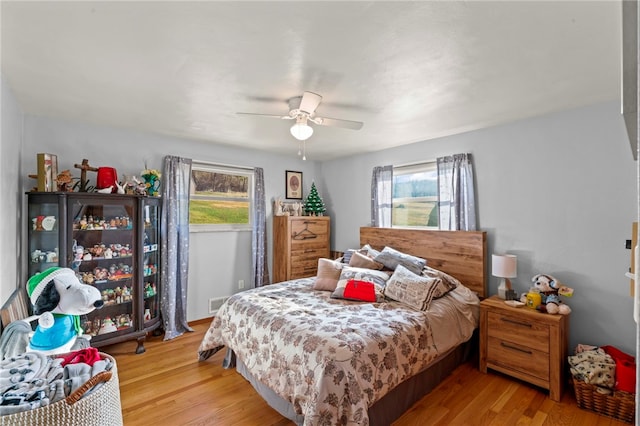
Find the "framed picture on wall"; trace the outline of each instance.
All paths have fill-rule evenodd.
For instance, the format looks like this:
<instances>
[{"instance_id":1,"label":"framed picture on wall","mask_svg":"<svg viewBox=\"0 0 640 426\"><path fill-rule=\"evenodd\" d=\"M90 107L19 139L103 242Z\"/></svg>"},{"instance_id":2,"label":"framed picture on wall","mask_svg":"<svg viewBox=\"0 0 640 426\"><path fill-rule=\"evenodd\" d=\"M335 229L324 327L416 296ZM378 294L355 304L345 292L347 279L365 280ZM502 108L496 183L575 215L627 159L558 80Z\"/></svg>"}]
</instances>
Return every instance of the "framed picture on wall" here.
<instances>
[{"instance_id":1,"label":"framed picture on wall","mask_svg":"<svg viewBox=\"0 0 640 426\"><path fill-rule=\"evenodd\" d=\"M302 172L296 171L292 171L286 170L286 199L295 199L302 200Z\"/></svg>"}]
</instances>

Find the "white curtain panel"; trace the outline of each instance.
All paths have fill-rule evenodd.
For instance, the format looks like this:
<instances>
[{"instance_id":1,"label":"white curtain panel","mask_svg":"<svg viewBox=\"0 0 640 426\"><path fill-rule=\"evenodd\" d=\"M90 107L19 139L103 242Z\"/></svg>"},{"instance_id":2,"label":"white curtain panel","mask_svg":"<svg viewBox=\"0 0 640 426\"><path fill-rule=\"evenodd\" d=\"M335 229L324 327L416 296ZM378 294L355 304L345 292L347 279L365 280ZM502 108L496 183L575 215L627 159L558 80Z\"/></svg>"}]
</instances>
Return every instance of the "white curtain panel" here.
<instances>
[{"instance_id":1,"label":"white curtain panel","mask_svg":"<svg viewBox=\"0 0 640 426\"><path fill-rule=\"evenodd\" d=\"M475 204L473 168L471 154L466 153L437 158L439 217L439 226L441 230L476 230L476 208Z\"/></svg>"}]
</instances>

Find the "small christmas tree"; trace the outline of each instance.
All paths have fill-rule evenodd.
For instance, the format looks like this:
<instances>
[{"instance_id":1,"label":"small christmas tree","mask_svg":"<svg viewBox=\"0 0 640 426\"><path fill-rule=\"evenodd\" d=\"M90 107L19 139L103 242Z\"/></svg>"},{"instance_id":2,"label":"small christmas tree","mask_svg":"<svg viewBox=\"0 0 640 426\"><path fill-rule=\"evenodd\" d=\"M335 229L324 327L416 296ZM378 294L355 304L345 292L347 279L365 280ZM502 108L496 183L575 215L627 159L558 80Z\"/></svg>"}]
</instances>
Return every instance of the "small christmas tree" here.
<instances>
[{"instance_id":1,"label":"small christmas tree","mask_svg":"<svg viewBox=\"0 0 640 426\"><path fill-rule=\"evenodd\" d=\"M304 204L304 208L306 213L311 216L321 216L326 210L325 206L322 200L318 194L315 184L316 183L312 183L311 189L309 194Z\"/></svg>"}]
</instances>

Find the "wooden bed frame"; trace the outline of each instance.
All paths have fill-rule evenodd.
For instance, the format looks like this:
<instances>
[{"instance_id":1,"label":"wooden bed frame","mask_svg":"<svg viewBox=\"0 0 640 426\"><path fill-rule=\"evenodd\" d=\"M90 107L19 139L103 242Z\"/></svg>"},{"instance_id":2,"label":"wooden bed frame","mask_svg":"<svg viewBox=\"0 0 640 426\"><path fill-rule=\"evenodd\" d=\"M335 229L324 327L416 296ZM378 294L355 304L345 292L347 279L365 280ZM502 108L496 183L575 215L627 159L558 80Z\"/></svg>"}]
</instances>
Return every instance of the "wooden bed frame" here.
<instances>
[{"instance_id":1,"label":"wooden bed frame","mask_svg":"<svg viewBox=\"0 0 640 426\"><path fill-rule=\"evenodd\" d=\"M360 246L367 244L377 250L382 250L386 245L402 252L423 258L427 260L427 265L452 275L477 294L481 299L487 296L486 231L440 231L388 228L360 227Z\"/></svg>"}]
</instances>

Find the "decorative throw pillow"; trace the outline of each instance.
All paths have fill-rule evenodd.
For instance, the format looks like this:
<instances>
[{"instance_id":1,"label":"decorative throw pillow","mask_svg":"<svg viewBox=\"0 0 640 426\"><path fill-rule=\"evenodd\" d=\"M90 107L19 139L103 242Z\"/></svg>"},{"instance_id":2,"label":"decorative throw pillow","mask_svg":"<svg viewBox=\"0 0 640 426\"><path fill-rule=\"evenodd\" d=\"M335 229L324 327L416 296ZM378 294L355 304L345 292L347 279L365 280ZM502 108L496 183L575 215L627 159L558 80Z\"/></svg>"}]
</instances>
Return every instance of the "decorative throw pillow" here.
<instances>
[{"instance_id":1,"label":"decorative throw pillow","mask_svg":"<svg viewBox=\"0 0 640 426\"><path fill-rule=\"evenodd\" d=\"M363 301L368 302L376 302L377 298L375 290L375 285L371 282L352 279L349 279L345 286L343 295L344 299L353 300Z\"/></svg>"},{"instance_id":2,"label":"decorative throw pillow","mask_svg":"<svg viewBox=\"0 0 640 426\"><path fill-rule=\"evenodd\" d=\"M415 274L420 274L422 270L426 265L426 260L401 252L390 247L385 247L374 259L375 261L383 264L387 269L395 270L398 265L402 265Z\"/></svg>"},{"instance_id":3,"label":"decorative throw pillow","mask_svg":"<svg viewBox=\"0 0 640 426\"><path fill-rule=\"evenodd\" d=\"M442 279L445 282L451 287L451 290L455 289L458 285L462 285L460 281L454 277L444 272L434 268L428 267L430 266L425 266L422 271L422 276Z\"/></svg>"},{"instance_id":4,"label":"decorative throw pillow","mask_svg":"<svg viewBox=\"0 0 640 426\"><path fill-rule=\"evenodd\" d=\"M389 278L389 274L385 272L368 269L345 266L342 269L337 285L331 296L332 298L345 299L349 299L345 294L345 289L349 280L363 281L368 282L373 284L376 296L376 301L380 302L384 301L383 289L386 283ZM350 299L351 300L361 300L359 299Z\"/></svg>"},{"instance_id":5,"label":"decorative throw pillow","mask_svg":"<svg viewBox=\"0 0 640 426\"><path fill-rule=\"evenodd\" d=\"M340 276L343 265L340 262L324 258L320 258L318 261L318 269L316 278L313 287L314 290L331 291L335 291Z\"/></svg>"},{"instance_id":6,"label":"decorative throw pillow","mask_svg":"<svg viewBox=\"0 0 640 426\"><path fill-rule=\"evenodd\" d=\"M413 273L402 265L398 265L396 269L384 289L384 295L389 298L398 301L418 310L427 311L432 300L445 294L451 290L450 286L438 277L427 277L418 275Z\"/></svg>"},{"instance_id":7,"label":"decorative throw pillow","mask_svg":"<svg viewBox=\"0 0 640 426\"><path fill-rule=\"evenodd\" d=\"M374 258L380 254L380 252L379 251L372 248L369 244L365 244L362 248L361 250L365 251L364 252L363 254L367 254L370 256L368 257Z\"/></svg>"},{"instance_id":8,"label":"decorative throw pillow","mask_svg":"<svg viewBox=\"0 0 640 426\"><path fill-rule=\"evenodd\" d=\"M349 264L351 258L353 254L353 253L358 252L362 254L367 254L366 250L360 249L349 249L344 252L344 253L342 257L342 263L347 264Z\"/></svg>"},{"instance_id":9,"label":"decorative throw pillow","mask_svg":"<svg viewBox=\"0 0 640 426\"><path fill-rule=\"evenodd\" d=\"M352 254L349 262L349 266L369 269L380 270L385 266L377 262L368 256L357 251Z\"/></svg>"}]
</instances>

